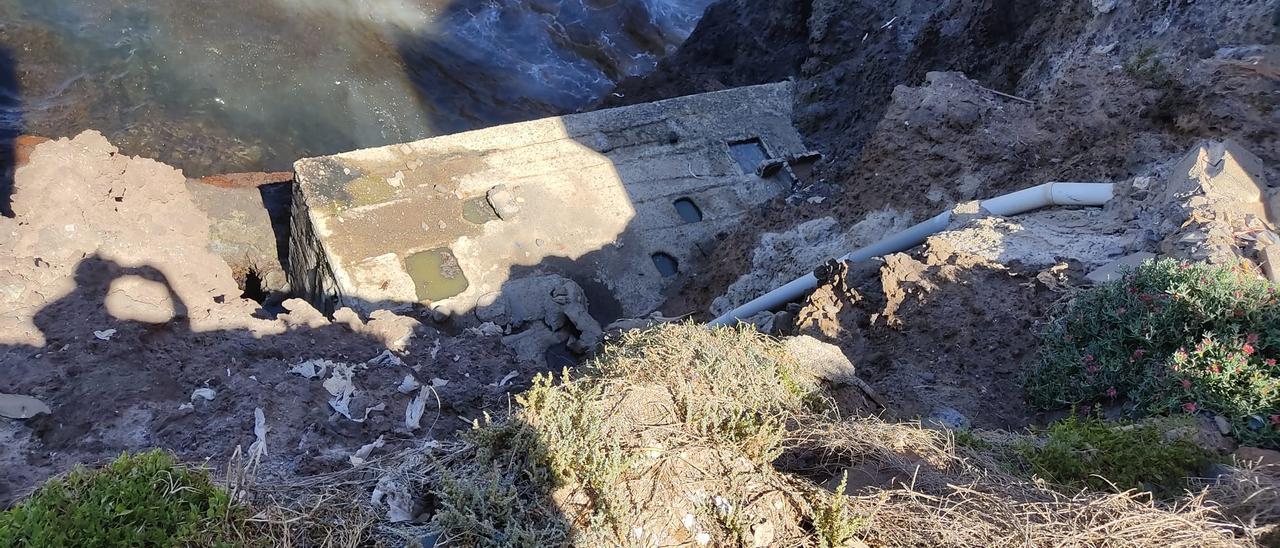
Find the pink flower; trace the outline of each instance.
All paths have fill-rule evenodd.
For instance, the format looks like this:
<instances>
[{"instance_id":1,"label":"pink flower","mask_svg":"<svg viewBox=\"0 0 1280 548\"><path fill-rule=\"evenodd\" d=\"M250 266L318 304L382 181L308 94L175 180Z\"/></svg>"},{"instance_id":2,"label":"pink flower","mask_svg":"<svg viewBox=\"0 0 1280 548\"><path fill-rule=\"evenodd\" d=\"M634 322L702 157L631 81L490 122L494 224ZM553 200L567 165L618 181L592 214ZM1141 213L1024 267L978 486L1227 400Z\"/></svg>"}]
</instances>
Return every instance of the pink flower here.
<instances>
[{"instance_id":1,"label":"pink flower","mask_svg":"<svg viewBox=\"0 0 1280 548\"><path fill-rule=\"evenodd\" d=\"M1268 419L1273 427L1280 427L1280 415L1271 415Z\"/></svg>"},{"instance_id":2,"label":"pink flower","mask_svg":"<svg viewBox=\"0 0 1280 548\"><path fill-rule=\"evenodd\" d=\"M1089 363L1094 361L1095 360L1095 356L1091 354L1086 354L1083 358L1083 362L1085 363Z\"/></svg>"},{"instance_id":3,"label":"pink flower","mask_svg":"<svg viewBox=\"0 0 1280 548\"><path fill-rule=\"evenodd\" d=\"M1115 388L1114 387L1110 387L1106 392L1107 397L1113 399L1117 396L1117 392Z\"/></svg>"},{"instance_id":4,"label":"pink flower","mask_svg":"<svg viewBox=\"0 0 1280 548\"><path fill-rule=\"evenodd\" d=\"M1185 411L1189 413L1193 413L1196 411L1197 407L1195 403L1189 403L1185 403L1182 407Z\"/></svg>"},{"instance_id":5,"label":"pink flower","mask_svg":"<svg viewBox=\"0 0 1280 548\"><path fill-rule=\"evenodd\" d=\"M1243 292L1240 290L1236 290L1234 291L1233 292L1233 296L1238 299L1243 297Z\"/></svg>"},{"instance_id":6,"label":"pink flower","mask_svg":"<svg viewBox=\"0 0 1280 548\"><path fill-rule=\"evenodd\" d=\"M1087 372L1093 374L1098 372L1099 371L1099 367L1095 365L1091 365L1086 368Z\"/></svg>"},{"instance_id":7,"label":"pink flower","mask_svg":"<svg viewBox=\"0 0 1280 548\"><path fill-rule=\"evenodd\" d=\"M1119 307L1116 311L1118 315L1122 315L1126 313L1127 312L1127 308L1123 307Z\"/></svg>"},{"instance_id":8,"label":"pink flower","mask_svg":"<svg viewBox=\"0 0 1280 548\"><path fill-rule=\"evenodd\" d=\"M1191 264L1187 262L1181 262L1179 266L1181 270L1187 270L1191 268Z\"/></svg>"},{"instance_id":9,"label":"pink flower","mask_svg":"<svg viewBox=\"0 0 1280 548\"><path fill-rule=\"evenodd\" d=\"M1250 343L1245 343L1241 348L1242 352L1247 355L1252 355L1255 351L1254 347Z\"/></svg>"},{"instance_id":10,"label":"pink flower","mask_svg":"<svg viewBox=\"0 0 1280 548\"><path fill-rule=\"evenodd\" d=\"M1246 344L1257 344L1259 341L1259 335L1255 333L1251 333L1246 335Z\"/></svg>"},{"instance_id":11,"label":"pink flower","mask_svg":"<svg viewBox=\"0 0 1280 548\"><path fill-rule=\"evenodd\" d=\"M1266 365L1270 367L1273 367L1277 364L1276 359L1272 358L1264 360L1265 365Z\"/></svg>"},{"instance_id":12,"label":"pink flower","mask_svg":"<svg viewBox=\"0 0 1280 548\"><path fill-rule=\"evenodd\" d=\"M1192 382L1191 381L1187 379L1183 379L1181 382L1183 389L1188 391L1190 390L1192 386Z\"/></svg>"}]
</instances>

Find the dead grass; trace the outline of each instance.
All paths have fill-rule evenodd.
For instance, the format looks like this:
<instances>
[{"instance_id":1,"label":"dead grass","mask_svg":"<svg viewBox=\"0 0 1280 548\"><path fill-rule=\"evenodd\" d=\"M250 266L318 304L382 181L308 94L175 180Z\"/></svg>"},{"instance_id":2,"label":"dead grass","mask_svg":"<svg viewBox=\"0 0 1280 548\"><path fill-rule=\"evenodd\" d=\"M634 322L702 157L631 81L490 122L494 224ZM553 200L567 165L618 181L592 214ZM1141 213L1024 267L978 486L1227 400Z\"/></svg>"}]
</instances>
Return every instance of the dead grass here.
<instances>
[{"instance_id":1,"label":"dead grass","mask_svg":"<svg viewBox=\"0 0 1280 548\"><path fill-rule=\"evenodd\" d=\"M849 546L858 540L874 546L1251 546L1280 518L1280 494L1275 476L1247 469L1172 502L1156 502L1138 492L1067 492L1010 470L1004 441L958 445L950 434L866 417L835 419L816 385L777 342L750 331L670 325L626 336L577 373L539 379L513 415L479 424L458 443L385 457L358 469L285 486L247 485L245 497L266 510L253 518L283 546L352 546L363 543L403 545L434 531L452 546L669 545L749 546L758 545ZM381 519L387 508L370 503L370 492L389 481L405 485L430 522L392 525ZM898 479L892 485L862 485L846 497L818 486L821 474L860 466L888 470ZM797 451L819 456L815 469L779 471L775 466ZM982 433L986 440L1018 436Z\"/></svg>"}]
</instances>

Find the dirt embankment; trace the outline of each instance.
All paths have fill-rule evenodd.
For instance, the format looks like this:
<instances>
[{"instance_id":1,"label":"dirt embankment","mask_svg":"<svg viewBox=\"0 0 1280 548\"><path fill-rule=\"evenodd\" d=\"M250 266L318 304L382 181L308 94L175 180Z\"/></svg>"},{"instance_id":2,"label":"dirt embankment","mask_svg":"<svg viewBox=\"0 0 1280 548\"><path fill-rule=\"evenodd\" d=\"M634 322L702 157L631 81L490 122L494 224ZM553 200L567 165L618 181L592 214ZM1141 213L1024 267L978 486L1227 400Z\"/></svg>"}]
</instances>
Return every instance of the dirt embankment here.
<instances>
[{"instance_id":1,"label":"dirt embankment","mask_svg":"<svg viewBox=\"0 0 1280 548\"><path fill-rule=\"evenodd\" d=\"M718 266L698 275L668 312L701 311L747 268L743 264L763 232L779 231L816 217L833 216L847 225L882 207L930 216L954 203L1054 180L1119 180L1145 173L1151 165L1182 153L1200 139L1231 137L1262 158L1274 170L1280 163L1280 109L1275 108L1280 49L1275 46L1277 5L1245 0L1220 3L999 1L938 3L726 0L713 5L686 44L648 76L623 82L605 104L626 103L787 78L797 79L796 124L810 145L826 155L810 185L797 188L798 198L760 211L758 222L726 237L710 262ZM953 71L961 74L929 76L930 71Z\"/></svg>"}]
</instances>

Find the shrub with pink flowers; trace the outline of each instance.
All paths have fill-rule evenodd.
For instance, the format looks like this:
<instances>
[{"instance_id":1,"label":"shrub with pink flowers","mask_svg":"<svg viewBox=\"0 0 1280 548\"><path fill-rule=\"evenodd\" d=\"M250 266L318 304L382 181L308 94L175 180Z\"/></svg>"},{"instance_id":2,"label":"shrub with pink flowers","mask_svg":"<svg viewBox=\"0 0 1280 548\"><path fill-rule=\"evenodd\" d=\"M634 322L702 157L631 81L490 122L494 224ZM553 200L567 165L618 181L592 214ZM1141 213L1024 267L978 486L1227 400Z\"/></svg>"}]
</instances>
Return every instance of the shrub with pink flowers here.
<instances>
[{"instance_id":1,"label":"shrub with pink flowers","mask_svg":"<svg viewBox=\"0 0 1280 548\"><path fill-rule=\"evenodd\" d=\"M1034 405L1048 409L1104 403L1121 403L1135 416L1157 413L1212 413L1226 417L1239 441L1278 448L1280 441L1280 288L1237 268L1183 263L1167 259L1146 263L1116 281L1084 291L1060 309L1041 339L1041 359L1026 379L1027 396Z\"/></svg>"}]
</instances>

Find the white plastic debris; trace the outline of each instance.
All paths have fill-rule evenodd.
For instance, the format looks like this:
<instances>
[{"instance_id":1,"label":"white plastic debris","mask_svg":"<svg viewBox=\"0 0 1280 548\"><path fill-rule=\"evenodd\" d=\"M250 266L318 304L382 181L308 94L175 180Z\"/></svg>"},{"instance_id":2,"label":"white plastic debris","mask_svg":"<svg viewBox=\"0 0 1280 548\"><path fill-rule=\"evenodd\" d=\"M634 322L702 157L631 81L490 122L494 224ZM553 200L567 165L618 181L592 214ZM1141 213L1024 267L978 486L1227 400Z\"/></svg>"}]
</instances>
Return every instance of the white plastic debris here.
<instances>
[{"instance_id":1,"label":"white plastic debris","mask_svg":"<svg viewBox=\"0 0 1280 548\"><path fill-rule=\"evenodd\" d=\"M519 372L512 370L499 381L496 383L488 385L492 387L497 387L501 388L509 384L511 380L519 376Z\"/></svg>"},{"instance_id":2,"label":"white plastic debris","mask_svg":"<svg viewBox=\"0 0 1280 548\"><path fill-rule=\"evenodd\" d=\"M362 422L366 421L371 413L376 411L378 412L385 411L386 407L386 403L378 403L376 406L366 407L362 419L352 419L353 421L358 422Z\"/></svg>"},{"instance_id":3,"label":"white plastic debris","mask_svg":"<svg viewBox=\"0 0 1280 548\"><path fill-rule=\"evenodd\" d=\"M421 385L413 375L406 374L403 380L397 388L397 391L403 394L408 394L418 389Z\"/></svg>"},{"instance_id":4,"label":"white plastic debris","mask_svg":"<svg viewBox=\"0 0 1280 548\"><path fill-rule=\"evenodd\" d=\"M389 476L383 476L379 481L372 494L371 501L375 506L386 502L387 508L387 518L390 522L395 523L410 521L415 517L413 512L414 500L405 482L393 479Z\"/></svg>"},{"instance_id":5,"label":"white plastic debris","mask_svg":"<svg viewBox=\"0 0 1280 548\"><path fill-rule=\"evenodd\" d=\"M368 459L373 450L385 446L384 436L380 435L374 442L364 445L357 450L349 459L353 467L358 467L364 464Z\"/></svg>"},{"instance_id":6,"label":"white plastic debris","mask_svg":"<svg viewBox=\"0 0 1280 548\"><path fill-rule=\"evenodd\" d=\"M422 387L417 394L406 407L405 416L405 425L408 430L413 431L417 430L420 426L421 418L424 414L430 388L426 387Z\"/></svg>"},{"instance_id":7,"label":"white plastic debris","mask_svg":"<svg viewBox=\"0 0 1280 548\"><path fill-rule=\"evenodd\" d=\"M194 409L194 405L189 402L179 404L178 409L180 411L186 411Z\"/></svg>"},{"instance_id":8,"label":"white plastic debris","mask_svg":"<svg viewBox=\"0 0 1280 548\"><path fill-rule=\"evenodd\" d=\"M256 439L249 448L249 453L254 459L267 454L266 443L266 435L269 430L266 424L265 416L261 408L255 408L254 412L255 418L254 432Z\"/></svg>"},{"instance_id":9,"label":"white plastic debris","mask_svg":"<svg viewBox=\"0 0 1280 548\"><path fill-rule=\"evenodd\" d=\"M198 397L207 401L211 401L215 398L216 394L215 390L206 387L204 388L196 388L191 395L190 399L193 403Z\"/></svg>"},{"instance_id":10,"label":"white plastic debris","mask_svg":"<svg viewBox=\"0 0 1280 548\"><path fill-rule=\"evenodd\" d=\"M107 329L99 331L95 330L93 333L96 338L105 341L109 341L112 337L117 331L116 329Z\"/></svg>"},{"instance_id":11,"label":"white plastic debris","mask_svg":"<svg viewBox=\"0 0 1280 548\"><path fill-rule=\"evenodd\" d=\"M324 375L325 371L334 363L327 360L321 359L310 359L302 362L292 367L288 372L297 374L305 378L312 379Z\"/></svg>"},{"instance_id":12,"label":"white plastic debris","mask_svg":"<svg viewBox=\"0 0 1280 548\"><path fill-rule=\"evenodd\" d=\"M692 531L695 527L696 523L695 517L690 513L686 513L682 520L682 524L686 530Z\"/></svg>"},{"instance_id":13,"label":"white plastic debris","mask_svg":"<svg viewBox=\"0 0 1280 548\"><path fill-rule=\"evenodd\" d=\"M705 532L700 532L694 537L698 545L706 545L710 542L711 538L709 534Z\"/></svg>"},{"instance_id":14,"label":"white plastic debris","mask_svg":"<svg viewBox=\"0 0 1280 548\"><path fill-rule=\"evenodd\" d=\"M0 417L12 419L27 419L40 414L46 414L51 413L51 409L45 404L39 400L29 395L9 394L0 393Z\"/></svg>"},{"instance_id":15,"label":"white plastic debris","mask_svg":"<svg viewBox=\"0 0 1280 548\"><path fill-rule=\"evenodd\" d=\"M366 362L371 365L398 366L403 365L403 361L389 350L385 350L380 354Z\"/></svg>"},{"instance_id":16,"label":"white plastic debris","mask_svg":"<svg viewBox=\"0 0 1280 548\"><path fill-rule=\"evenodd\" d=\"M429 352L430 359L435 360L438 354L442 347L441 339L437 339L433 341L433 345Z\"/></svg>"},{"instance_id":17,"label":"white plastic debris","mask_svg":"<svg viewBox=\"0 0 1280 548\"><path fill-rule=\"evenodd\" d=\"M430 386L434 388L440 388L446 386L449 382L448 380L442 379L438 377L433 377L430 382Z\"/></svg>"},{"instance_id":18,"label":"white plastic debris","mask_svg":"<svg viewBox=\"0 0 1280 548\"><path fill-rule=\"evenodd\" d=\"M347 418L354 420L349 409L350 402L356 390L352 380L354 368L351 364L333 363L331 376L323 382L323 386L333 397L328 402L333 409Z\"/></svg>"}]
</instances>

